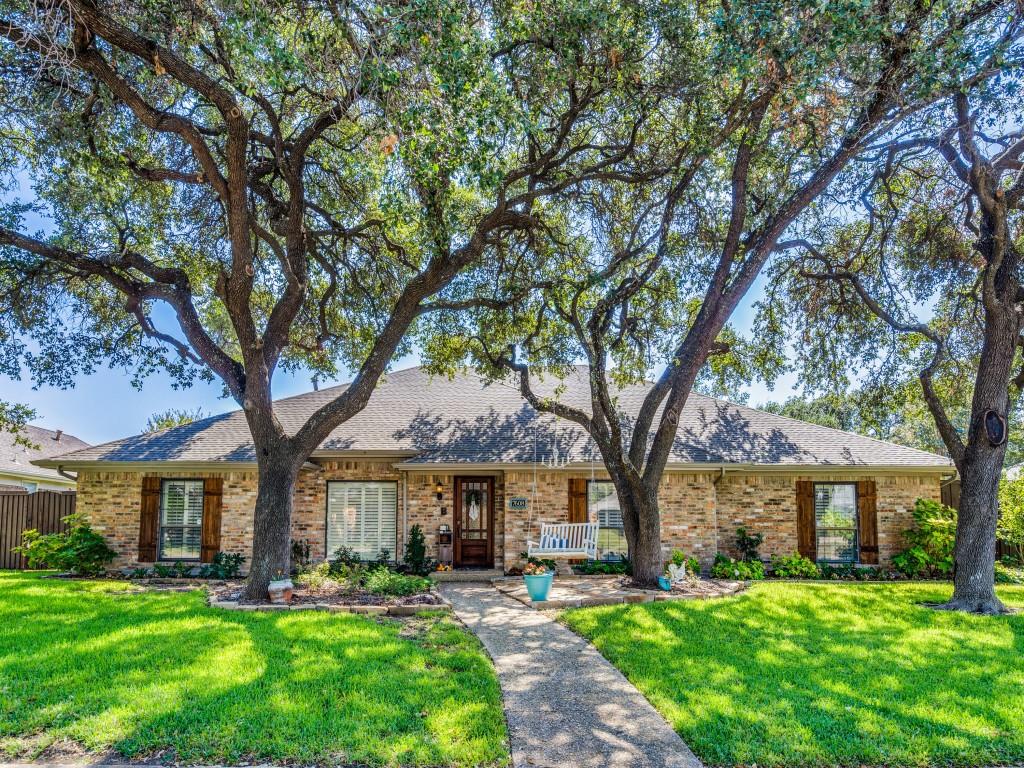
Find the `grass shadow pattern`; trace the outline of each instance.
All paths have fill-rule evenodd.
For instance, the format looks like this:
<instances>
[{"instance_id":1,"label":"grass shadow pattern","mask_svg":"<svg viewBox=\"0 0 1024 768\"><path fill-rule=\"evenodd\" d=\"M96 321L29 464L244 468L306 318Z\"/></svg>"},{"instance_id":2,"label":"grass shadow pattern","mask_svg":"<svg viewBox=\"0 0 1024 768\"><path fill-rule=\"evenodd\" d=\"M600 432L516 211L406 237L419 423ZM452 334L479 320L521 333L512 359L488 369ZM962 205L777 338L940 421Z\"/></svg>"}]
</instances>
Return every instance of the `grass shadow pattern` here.
<instances>
[{"instance_id":1,"label":"grass shadow pattern","mask_svg":"<svg viewBox=\"0 0 1024 768\"><path fill-rule=\"evenodd\" d=\"M416 633L402 633L399 621L310 611L275 613L231 612L208 608L201 593L138 593L119 582L65 581L15 573L0 573L0 756L26 758L26 744L37 750L56 740L71 740L94 752L112 749L125 758L140 758L166 749L182 763L235 763L247 760L312 763L392 765L504 765L508 756L500 691L491 663L475 639L446 617L418 620Z\"/></svg>"}]
</instances>

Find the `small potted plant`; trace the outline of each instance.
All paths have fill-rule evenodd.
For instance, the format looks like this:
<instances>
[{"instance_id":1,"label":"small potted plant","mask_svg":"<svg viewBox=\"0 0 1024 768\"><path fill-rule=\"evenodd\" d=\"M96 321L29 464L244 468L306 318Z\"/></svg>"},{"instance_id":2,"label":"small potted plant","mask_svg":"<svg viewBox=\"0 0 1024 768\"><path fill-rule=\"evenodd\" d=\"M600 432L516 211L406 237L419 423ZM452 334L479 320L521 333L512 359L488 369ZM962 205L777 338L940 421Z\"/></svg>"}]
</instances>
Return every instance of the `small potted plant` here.
<instances>
[{"instance_id":1,"label":"small potted plant","mask_svg":"<svg viewBox=\"0 0 1024 768\"><path fill-rule=\"evenodd\" d=\"M275 578L269 583L268 587L269 601L273 604L287 604L291 602L293 594L294 585L290 578L284 576L283 571L279 571L275 574Z\"/></svg>"},{"instance_id":2,"label":"small potted plant","mask_svg":"<svg viewBox=\"0 0 1024 768\"><path fill-rule=\"evenodd\" d=\"M530 597L531 601L538 602L547 600L553 582L554 572L549 570L545 565L537 563L527 563L523 570L523 576L527 591Z\"/></svg>"}]
</instances>

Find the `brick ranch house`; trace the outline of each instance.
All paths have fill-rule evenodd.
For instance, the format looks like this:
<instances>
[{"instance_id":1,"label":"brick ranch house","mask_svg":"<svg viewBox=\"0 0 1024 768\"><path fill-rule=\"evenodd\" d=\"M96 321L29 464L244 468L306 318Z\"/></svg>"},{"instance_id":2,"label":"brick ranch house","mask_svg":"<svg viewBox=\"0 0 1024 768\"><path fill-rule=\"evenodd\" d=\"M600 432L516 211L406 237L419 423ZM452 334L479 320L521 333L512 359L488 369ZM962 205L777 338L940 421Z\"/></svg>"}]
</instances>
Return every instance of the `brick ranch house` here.
<instances>
[{"instance_id":1,"label":"brick ranch house","mask_svg":"<svg viewBox=\"0 0 1024 768\"><path fill-rule=\"evenodd\" d=\"M540 522L599 522L600 557L615 558L626 550L616 495L589 439L576 425L534 411L512 386L462 374L451 380L414 368L391 373L382 381L366 409L333 433L309 459L296 488L292 539L307 542L313 559L327 558L343 545L370 559L382 549L401 555L411 526L421 525L431 557L438 558L440 529L452 531L454 567L507 569L520 564L529 538L538 539ZM901 532L912 524L911 510L917 498L939 499L941 486L955 471L944 457L692 394L680 420L677 438L660 490L665 554L678 547L707 565L718 551L731 552L737 526L765 535L761 555L803 553L821 560L885 564L900 546ZM209 561L217 551L251 553L256 476L253 451L243 413L237 411L152 434L144 434L38 461L40 466L77 473L78 508L118 551L117 566L164 561ZM310 412L340 392L332 388L276 401L277 414L286 429L294 431ZM584 371L564 382L559 398L580 406L590 402ZM635 385L618 393L621 410L634 413L647 388Z\"/></svg>"}]
</instances>

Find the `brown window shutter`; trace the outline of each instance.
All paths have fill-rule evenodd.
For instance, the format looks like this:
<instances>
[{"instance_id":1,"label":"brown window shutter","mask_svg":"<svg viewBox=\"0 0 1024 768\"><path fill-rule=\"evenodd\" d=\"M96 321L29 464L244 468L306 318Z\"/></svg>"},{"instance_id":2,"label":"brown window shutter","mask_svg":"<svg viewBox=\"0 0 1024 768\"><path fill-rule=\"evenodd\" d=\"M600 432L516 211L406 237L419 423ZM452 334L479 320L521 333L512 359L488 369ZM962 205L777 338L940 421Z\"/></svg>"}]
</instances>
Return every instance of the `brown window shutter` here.
<instances>
[{"instance_id":1,"label":"brown window shutter","mask_svg":"<svg viewBox=\"0 0 1024 768\"><path fill-rule=\"evenodd\" d=\"M217 477L204 479L204 500L201 539L201 562L207 563L212 562L214 557L220 550L223 482L223 478Z\"/></svg>"},{"instance_id":2,"label":"brown window shutter","mask_svg":"<svg viewBox=\"0 0 1024 768\"><path fill-rule=\"evenodd\" d=\"M872 480L862 480L857 483L859 543L859 559L862 564L878 564L879 558L877 515L877 502L876 483Z\"/></svg>"},{"instance_id":3,"label":"brown window shutter","mask_svg":"<svg viewBox=\"0 0 1024 768\"><path fill-rule=\"evenodd\" d=\"M568 519L570 523L584 523L588 522L587 498L587 480L584 478L570 478L568 481L568 497L569 501L568 510Z\"/></svg>"},{"instance_id":4,"label":"brown window shutter","mask_svg":"<svg viewBox=\"0 0 1024 768\"><path fill-rule=\"evenodd\" d=\"M161 478L157 476L143 476L142 481L138 554L138 562L155 562L157 558L157 539L161 486Z\"/></svg>"},{"instance_id":5,"label":"brown window shutter","mask_svg":"<svg viewBox=\"0 0 1024 768\"><path fill-rule=\"evenodd\" d=\"M816 539L816 525L814 507L814 490L812 481L798 480L796 484L798 549L799 554L812 560L817 560Z\"/></svg>"}]
</instances>

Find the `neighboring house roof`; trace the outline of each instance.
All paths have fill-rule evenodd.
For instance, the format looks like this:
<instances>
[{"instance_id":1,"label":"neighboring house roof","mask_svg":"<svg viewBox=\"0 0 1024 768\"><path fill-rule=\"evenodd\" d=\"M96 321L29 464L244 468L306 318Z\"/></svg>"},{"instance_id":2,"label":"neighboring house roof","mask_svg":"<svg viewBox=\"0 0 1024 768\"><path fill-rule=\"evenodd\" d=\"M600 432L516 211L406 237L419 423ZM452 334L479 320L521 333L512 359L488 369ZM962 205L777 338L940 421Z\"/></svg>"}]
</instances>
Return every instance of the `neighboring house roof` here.
<instances>
[{"instance_id":1,"label":"neighboring house roof","mask_svg":"<svg viewBox=\"0 0 1024 768\"><path fill-rule=\"evenodd\" d=\"M81 450L89 447L88 443L61 431L54 431L30 425L26 425L18 434L31 444L31 448L16 442L16 436L8 431L0 430L0 475L8 476L14 475L32 480L46 480L69 484L69 479L60 475L55 469L32 464L32 462L58 455Z\"/></svg>"},{"instance_id":2,"label":"neighboring house roof","mask_svg":"<svg viewBox=\"0 0 1024 768\"><path fill-rule=\"evenodd\" d=\"M468 372L452 378L433 377L419 367L387 374L376 390L365 409L333 432L312 457L364 453L403 457L407 465L440 464L527 464L557 456L560 464L599 461L595 446L579 426L533 410L510 383L489 383ZM772 414L693 393L681 415L677 436L669 461L674 464L811 466L815 465L949 468L950 460L937 455ZM183 426L131 437L60 456L46 464L178 462L182 463L228 462L253 463L255 456L243 412L235 411ZM275 411L284 429L293 434L314 410L344 391L344 385L275 401ZM537 388L550 394L557 386L559 400L589 410L590 397L585 367L563 382L550 380ZM649 384L627 387L617 392L618 405L627 418L636 413Z\"/></svg>"}]
</instances>

